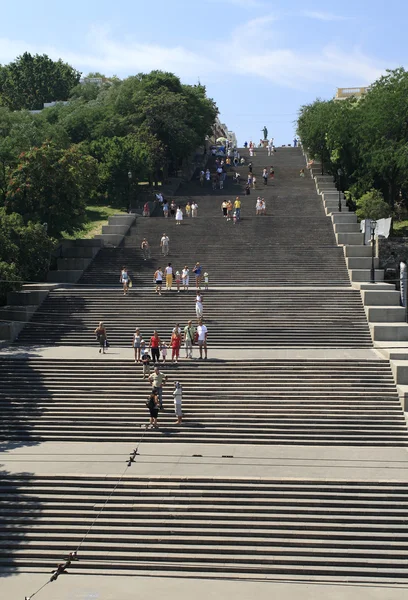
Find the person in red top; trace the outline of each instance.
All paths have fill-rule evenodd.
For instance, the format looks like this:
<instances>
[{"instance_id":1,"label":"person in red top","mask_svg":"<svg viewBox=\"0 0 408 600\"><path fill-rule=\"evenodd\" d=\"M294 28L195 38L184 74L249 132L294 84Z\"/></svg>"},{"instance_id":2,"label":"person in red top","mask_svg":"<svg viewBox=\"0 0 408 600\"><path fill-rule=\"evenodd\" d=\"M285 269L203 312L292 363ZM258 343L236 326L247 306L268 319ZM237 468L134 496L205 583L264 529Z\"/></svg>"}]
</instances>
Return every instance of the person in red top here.
<instances>
[{"instance_id":1,"label":"person in red top","mask_svg":"<svg viewBox=\"0 0 408 600\"><path fill-rule=\"evenodd\" d=\"M150 338L149 347L151 350L152 358L153 362L159 362L160 356L161 339L158 335L157 331L155 330L152 337Z\"/></svg>"},{"instance_id":2,"label":"person in red top","mask_svg":"<svg viewBox=\"0 0 408 600\"><path fill-rule=\"evenodd\" d=\"M176 363L178 362L180 348L181 342L181 337L180 330L178 329L172 333L171 341L172 355L172 361Z\"/></svg>"}]
</instances>

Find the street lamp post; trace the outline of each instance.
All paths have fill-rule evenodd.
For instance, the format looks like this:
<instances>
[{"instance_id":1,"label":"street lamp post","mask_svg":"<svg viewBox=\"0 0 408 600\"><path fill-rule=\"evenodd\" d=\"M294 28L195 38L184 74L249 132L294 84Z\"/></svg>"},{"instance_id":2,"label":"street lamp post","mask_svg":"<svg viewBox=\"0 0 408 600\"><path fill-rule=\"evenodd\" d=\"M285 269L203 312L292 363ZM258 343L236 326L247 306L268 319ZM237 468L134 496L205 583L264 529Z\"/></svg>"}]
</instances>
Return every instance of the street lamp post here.
<instances>
[{"instance_id":1,"label":"street lamp post","mask_svg":"<svg viewBox=\"0 0 408 600\"><path fill-rule=\"evenodd\" d=\"M375 220L371 220L370 225L371 237L372 253L371 274L371 283L374 284L375 282L375 232L377 223Z\"/></svg>"},{"instance_id":2,"label":"street lamp post","mask_svg":"<svg viewBox=\"0 0 408 600\"><path fill-rule=\"evenodd\" d=\"M340 167L337 171L338 177L338 208L339 212L342 212L341 195L341 183L342 171Z\"/></svg>"},{"instance_id":3,"label":"street lamp post","mask_svg":"<svg viewBox=\"0 0 408 600\"><path fill-rule=\"evenodd\" d=\"M132 173L129 169L128 176L128 214L132 213L131 212L131 191L132 177Z\"/></svg>"}]
</instances>

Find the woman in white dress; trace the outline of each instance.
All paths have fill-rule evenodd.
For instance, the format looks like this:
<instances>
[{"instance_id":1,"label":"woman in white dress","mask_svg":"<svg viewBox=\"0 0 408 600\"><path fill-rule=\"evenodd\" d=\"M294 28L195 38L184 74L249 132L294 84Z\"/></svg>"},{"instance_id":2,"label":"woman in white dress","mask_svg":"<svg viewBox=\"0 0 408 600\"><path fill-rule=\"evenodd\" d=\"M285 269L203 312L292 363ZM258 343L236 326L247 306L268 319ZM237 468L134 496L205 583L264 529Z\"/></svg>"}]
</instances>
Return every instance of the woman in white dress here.
<instances>
[{"instance_id":1,"label":"woman in white dress","mask_svg":"<svg viewBox=\"0 0 408 600\"><path fill-rule=\"evenodd\" d=\"M183 219L183 214L182 210L180 206L178 206L176 212L176 214L175 218L178 226L179 225Z\"/></svg>"},{"instance_id":2,"label":"woman in white dress","mask_svg":"<svg viewBox=\"0 0 408 600\"><path fill-rule=\"evenodd\" d=\"M199 320L202 318L203 314L203 299L200 293L198 293L196 297L196 312L197 320Z\"/></svg>"},{"instance_id":3,"label":"woman in white dress","mask_svg":"<svg viewBox=\"0 0 408 600\"><path fill-rule=\"evenodd\" d=\"M184 291L188 291L189 285L189 269L186 265L182 271L182 282Z\"/></svg>"}]
</instances>

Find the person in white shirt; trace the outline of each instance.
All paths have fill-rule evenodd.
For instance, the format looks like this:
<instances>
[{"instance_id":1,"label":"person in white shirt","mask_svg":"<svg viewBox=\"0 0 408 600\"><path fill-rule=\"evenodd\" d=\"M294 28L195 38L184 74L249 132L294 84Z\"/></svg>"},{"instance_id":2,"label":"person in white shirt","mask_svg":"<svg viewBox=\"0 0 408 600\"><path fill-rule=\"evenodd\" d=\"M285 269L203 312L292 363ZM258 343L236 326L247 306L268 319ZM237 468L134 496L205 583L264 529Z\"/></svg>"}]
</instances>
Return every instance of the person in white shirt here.
<instances>
[{"instance_id":1,"label":"person in white shirt","mask_svg":"<svg viewBox=\"0 0 408 600\"><path fill-rule=\"evenodd\" d=\"M181 424L182 422L182 415L183 417L182 408L182 387L181 385L177 380L174 384L173 396L174 398L174 404L175 414L177 418L176 424Z\"/></svg>"},{"instance_id":2,"label":"person in white shirt","mask_svg":"<svg viewBox=\"0 0 408 600\"><path fill-rule=\"evenodd\" d=\"M163 235L161 239L160 245L162 252L163 256L167 256L169 253L169 237L165 234L167 233L163 233Z\"/></svg>"},{"instance_id":3,"label":"person in white shirt","mask_svg":"<svg viewBox=\"0 0 408 600\"><path fill-rule=\"evenodd\" d=\"M184 290L184 291L188 291L189 287L189 271L188 266L185 266L183 270L182 271L182 282Z\"/></svg>"},{"instance_id":4,"label":"person in white shirt","mask_svg":"<svg viewBox=\"0 0 408 600\"><path fill-rule=\"evenodd\" d=\"M180 225L180 224L183 219L183 214L182 210L180 206L178 206L176 211L176 215L175 218L178 225Z\"/></svg>"},{"instance_id":5,"label":"person in white shirt","mask_svg":"<svg viewBox=\"0 0 408 600\"><path fill-rule=\"evenodd\" d=\"M171 263L168 263L168 265L165 269L166 281L166 290L168 290L170 291L172 287L173 277L173 269Z\"/></svg>"},{"instance_id":6,"label":"person in white shirt","mask_svg":"<svg viewBox=\"0 0 408 600\"><path fill-rule=\"evenodd\" d=\"M208 332L207 327L203 324L201 319L197 328L198 338L198 345L200 354L199 359L202 359L202 353L204 347L204 358L207 359L207 338Z\"/></svg>"},{"instance_id":7,"label":"person in white shirt","mask_svg":"<svg viewBox=\"0 0 408 600\"><path fill-rule=\"evenodd\" d=\"M196 315L198 320L202 320L201 319L203 315L203 301L202 297L200 293L198 293L196 297L196 307L195 305L196 311Z\"/></svg>"},{"instance_id":8,"label":"person in white shirt","mask_svg":"<svg viewBox=\"0 0 408 600\"><path fill-rule=\"evenodd\" d=\"M164 202L164 198L161 192L160 191L157 195L156 193L156 199L161 203L162 203Z\"/></svg>"},{"instance_id":9,"label":"person in white shirt","mask_svg":"<svg viewBox=\"0 0 408 600\"><path fill-rule=\"evenodd\" d=\"M191 210L192 218L193 218L197 217L198 207L197 203L195 202L193 202L191 206Z\"/></svg>"}]
</instances>

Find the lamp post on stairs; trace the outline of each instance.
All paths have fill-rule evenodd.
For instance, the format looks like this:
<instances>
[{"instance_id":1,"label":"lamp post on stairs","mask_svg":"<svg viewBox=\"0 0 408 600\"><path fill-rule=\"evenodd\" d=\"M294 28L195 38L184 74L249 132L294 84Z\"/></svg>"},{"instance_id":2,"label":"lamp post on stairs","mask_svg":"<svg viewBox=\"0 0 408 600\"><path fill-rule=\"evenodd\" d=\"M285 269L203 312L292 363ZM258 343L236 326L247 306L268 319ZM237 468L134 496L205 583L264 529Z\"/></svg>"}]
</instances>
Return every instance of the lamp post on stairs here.
<instances>
[{"instance_id":1,"label":"lamp post on stairs","mask_svg":"<svg viewBox=\"0 0 408 600\"><path fill-rule=\"evenodd\" d=\"M371 220L370 224L371 238L372 253L371 272L371 283L374 284L375 282L375 232L377 223L375 220Z\"/></svg>"},{"instance_id":2,"label":"lamp post on stairs","mask_svg":"<svg viewBox=\"0 0 408 600\"><path fill-rule=\"evenodd\" d=\"M132 200L131 202L132 184L132 173L129 169L128 174L128 214L131 214L131 208Z\"/></svg>"},{"instance_id":3,"label":"lamp post on stairs","mask_svg":"<svg viewBox=\"0 0 408 600\"><path fill-rule=\"evenodd\" d=\"M339 212L342 212L341 195L341 183L342 171L340 167L337 171L338 179L338 208Z\"/></svg>"}]
</instances>

